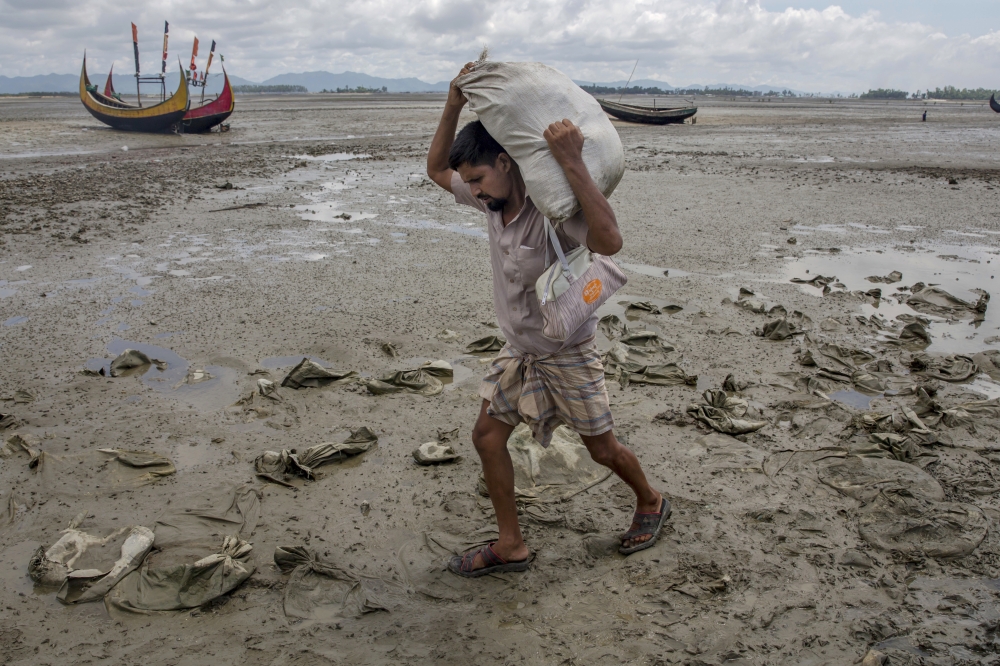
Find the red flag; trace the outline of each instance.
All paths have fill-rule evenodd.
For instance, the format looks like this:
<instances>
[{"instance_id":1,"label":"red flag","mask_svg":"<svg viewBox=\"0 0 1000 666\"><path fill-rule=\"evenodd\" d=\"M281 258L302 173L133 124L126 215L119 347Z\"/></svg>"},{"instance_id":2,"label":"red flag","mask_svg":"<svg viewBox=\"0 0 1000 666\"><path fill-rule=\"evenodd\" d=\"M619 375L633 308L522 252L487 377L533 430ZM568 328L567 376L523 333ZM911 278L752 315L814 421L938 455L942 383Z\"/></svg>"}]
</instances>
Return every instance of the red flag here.
<instances>
[{"instance_id":1,"label":"red flag","mask_svg":"<svg viewBox=\"0 0 1000 666\"><path fill-rule=\"evenodd\" d=\"M132 29L133 42L134 48L135 68L137 76L140 72L138 43L137 34L137 27L133 22L131 25Z\"/></svg>"},{"instance_id":2,"label":"red flag","mask_svg":"<svg viewBox=\"0 0 1000 666\"><path fill-rule=\"evenodd\" d=\"M194 40L191 59L190 68L192 71L196 70L196 65L195 60L198 53L198 48L199 42L197 37L195 37Z\"/></svg>"}]
</instances>

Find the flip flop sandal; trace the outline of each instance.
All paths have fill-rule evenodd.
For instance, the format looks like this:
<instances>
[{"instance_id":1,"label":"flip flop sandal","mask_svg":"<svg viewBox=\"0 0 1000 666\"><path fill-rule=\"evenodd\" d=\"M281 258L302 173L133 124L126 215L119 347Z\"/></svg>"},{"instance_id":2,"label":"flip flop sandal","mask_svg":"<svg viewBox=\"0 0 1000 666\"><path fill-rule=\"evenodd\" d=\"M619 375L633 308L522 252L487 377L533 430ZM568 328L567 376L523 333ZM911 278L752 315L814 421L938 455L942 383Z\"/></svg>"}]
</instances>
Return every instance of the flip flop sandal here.
<instances>
[{"instance_id":1,"label":"flip flop sandal","mask_svg":"<svg viewBox=\"0 0 1000 666\"><path fill-rule=\"evenodd\" d=\"M651 535L651 539L628 548L620 545L619 554L628 555L652 547L656 542L664 524L671 513L671 504L664 496L661 503L660 512L654 513L643 513L635 512L633 522L639 525L638 529L628 531L620 537L622 542L644 535Z\"/></svg>"},{"instance_id":2,"label":"flip flop sandal","mask_svg":"<svg viewBox=\"0 0 1000 666\"><path fill-rule=\"evenodd\" d=\"M508 562L498 555L491 547L495 544L490 544L466 553L460 556L453 556L448 563L448 568L451 572L463 577L474 578L496 573L511 572L522 572L528 569L531 557L521 561ZM484 564L483 568L473 569L476 555L481 555Z\"/></svg>"}]
</instances>

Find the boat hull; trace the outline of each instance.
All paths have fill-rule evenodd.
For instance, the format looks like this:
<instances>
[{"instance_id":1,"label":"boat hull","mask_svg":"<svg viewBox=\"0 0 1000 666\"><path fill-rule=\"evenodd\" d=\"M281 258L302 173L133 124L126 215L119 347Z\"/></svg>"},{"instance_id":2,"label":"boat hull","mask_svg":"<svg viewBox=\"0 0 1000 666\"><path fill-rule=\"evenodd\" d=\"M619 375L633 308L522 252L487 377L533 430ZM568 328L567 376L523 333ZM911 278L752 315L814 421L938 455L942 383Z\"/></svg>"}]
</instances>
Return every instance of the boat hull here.
<instances>
[{"instance_id":1,"label":"boat hull","mask_svg":"<svg viewBox=\"0 0 1000 666\"><path fill-rule=\"evenodd\" d=\"M683 123L687 119L697 114L697 107L691 107L676 109L656 109L616 103L598 99L599 104L606 113L622 121L637 123L659 125Z\"/></svg>"},{"instance_id":2,"label":"boat hull","mask_svg":"<svg viewBox=\"0 0 1000 666\"><path fill-rule=\"evenodd\" d=\"M990 107L995 113L1000 113L1000 103L997 102L995 98L995 94L990 97L989 103Z\"/></svg>"},{"instance_id":3,"label":"boat hull","mask_svg":"<svg viewBox=\"0 0 1000 666\"><path fill-rule=\"evenodd\" d=\"M85 58L81 72L79 92L81 100L85 107L96 119L118 130L144 132L161 132L170 130L181 121L188 110L190 103L187 86L183 78L183 72L178 90L168 99L161 103L148 107L137 107L120 102L97 92L91 84L86 70Z\"/></svg>"},{"instance_id":4,"label":"boat hull","mask_svg":"<svg viewBox=\"0 0 1000 666\"><path fill-rule=\"evenodd\" d=\"M227 74L225 74L223 89L218 98L199 107L189 109L182 119L181 128L186 133L197 133L206 132L225 121L234 111L234 95Z\"/></svg>"}]
</instances>

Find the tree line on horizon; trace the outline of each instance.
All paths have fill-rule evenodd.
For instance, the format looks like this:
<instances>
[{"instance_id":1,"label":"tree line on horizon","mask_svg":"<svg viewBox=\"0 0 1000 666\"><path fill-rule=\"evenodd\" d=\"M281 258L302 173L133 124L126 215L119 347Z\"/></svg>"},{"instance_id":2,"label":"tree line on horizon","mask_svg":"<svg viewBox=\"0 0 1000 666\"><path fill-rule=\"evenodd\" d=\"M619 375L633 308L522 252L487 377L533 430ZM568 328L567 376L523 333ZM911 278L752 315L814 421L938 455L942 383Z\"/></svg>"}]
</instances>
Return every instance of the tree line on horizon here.
<instances>
[{"instance_id":1,"label":"tree line on horizon","mask_svg":"<svg viewBox=\"0 0 1000 666\"><path fill-rule=\"evenodd\" d=\"M960 89L954 86L946 86L942 88L922 92L918 90L912 94L905 90L887 89L871 89L857 97L861 99L888 100L923 99L984 101L1000 91L982 88L970 89L964 88Z\"/></svg>"}]
</instances>

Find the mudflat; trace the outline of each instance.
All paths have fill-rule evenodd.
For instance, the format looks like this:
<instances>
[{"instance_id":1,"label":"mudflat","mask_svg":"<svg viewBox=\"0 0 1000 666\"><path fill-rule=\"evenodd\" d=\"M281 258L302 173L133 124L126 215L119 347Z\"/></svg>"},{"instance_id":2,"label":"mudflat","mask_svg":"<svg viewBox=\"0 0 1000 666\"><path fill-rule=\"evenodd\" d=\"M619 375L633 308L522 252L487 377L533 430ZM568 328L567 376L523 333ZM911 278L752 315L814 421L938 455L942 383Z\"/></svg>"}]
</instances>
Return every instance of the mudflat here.
<instances>
[{"instance_id":1,"label":"mudflat","mask_svg":"<svg viewBox=\"0 0 1000 666\"><path fill-rule=\"evenodd\" d=\"M468 353L467 344L496 334L484 216L455 202L424 175L424 158L444 100L431 94L239 97L230 132L195 136L126 134L100 126L75 99L0 98L0 467L0 658L4 663L283 664L485 663L568 664L846 664L850 663L935 664L999 663L1000 491L1000 306L989 304L1000 253L1000 118L983 103L938 103L908 102L700 99L696 125L654 127L617 123L627 156L627 173L612 198L626 243L618 259L630 281L605 307L597 343L605 355L616 428L674 507L659 544L625 559L616 550L633 510L629 488L582 461L570 437L540 460L524 437L515 442L523 529L535 557L529 572L465 580L445 572L446 557L494 535L491 505L479 491L479 465L468 435L479 408L477 389L492 352ZM69 567L106 574L128 527L155 532L151 553L100 602L60 604L53 585L33 582L40 556L65 534L111 539ZM157 581L205 575L202 588L151 602L142 590ZM151 359L125 371L110 362L129 348Z\"/></svg>"}]
</instances>

